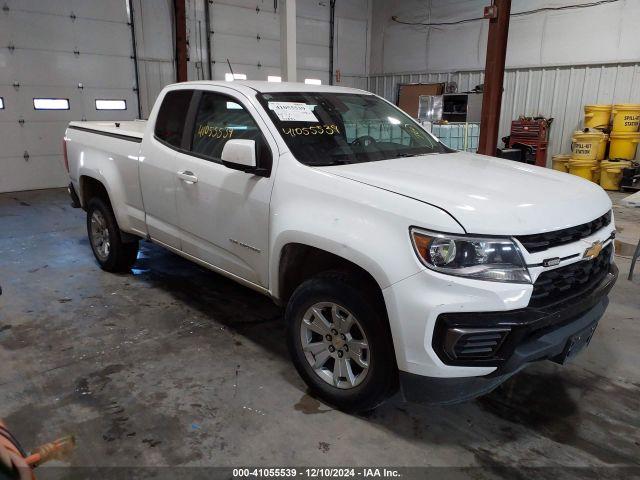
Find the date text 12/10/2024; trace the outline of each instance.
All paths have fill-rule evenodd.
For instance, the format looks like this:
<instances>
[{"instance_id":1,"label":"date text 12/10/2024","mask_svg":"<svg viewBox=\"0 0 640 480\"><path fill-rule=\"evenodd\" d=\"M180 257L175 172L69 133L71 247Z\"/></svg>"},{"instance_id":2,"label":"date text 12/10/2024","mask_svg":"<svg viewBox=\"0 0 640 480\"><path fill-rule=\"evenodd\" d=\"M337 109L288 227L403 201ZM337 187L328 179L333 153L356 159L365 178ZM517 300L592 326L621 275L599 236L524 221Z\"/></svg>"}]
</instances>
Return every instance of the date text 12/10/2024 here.
<instances>
[{"instance_id":1,"label":"date text 12/10/2024","mask_svg":"<svg viewBox=\"0 0 640 480\"><path fill-rule=\"evenodd\" d=\"M403 476L398 469L390 468L370 468L366 467L354 468L320 468L306 467L304 468L234 468L232 474L234 478L279 478L277 477L292 478L298 477L307 478L390 478Z\"/></svg>"}]
</instances>

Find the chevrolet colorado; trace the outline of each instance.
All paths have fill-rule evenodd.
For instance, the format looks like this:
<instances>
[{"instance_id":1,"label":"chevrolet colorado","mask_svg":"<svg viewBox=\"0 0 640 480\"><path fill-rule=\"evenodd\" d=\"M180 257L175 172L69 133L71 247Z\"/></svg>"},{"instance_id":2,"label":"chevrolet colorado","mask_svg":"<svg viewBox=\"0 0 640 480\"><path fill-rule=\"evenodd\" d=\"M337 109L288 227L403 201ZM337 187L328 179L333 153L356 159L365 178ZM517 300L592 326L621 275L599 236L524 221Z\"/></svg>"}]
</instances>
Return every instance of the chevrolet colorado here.
<instances>
[{"instance_id":1,"label":"chevrolet colorado","mask_svg":"<svg viewBox=\"0 0 640 480\"><path fill-rule=\"evenodd\" d=\"M599 186L572 175L501 159L450 150L399 109L374 94L349 88L284 83L199 81L168 85L160 94L147 121L71 122L64 136L64 148L73 202L86 210L88 235L97 261L107 271L128 270L136 260L139 238L148 240L270 297L285 307L287 343L296 369L317 396L347 411L374 408L399 387L407 400L445 404L468 400L488 392L531 362L548 359L564 364L589 342L608 303L607 296L618 275L613 258L614 225L609 197Z\"/></svg>"}]
</instances>

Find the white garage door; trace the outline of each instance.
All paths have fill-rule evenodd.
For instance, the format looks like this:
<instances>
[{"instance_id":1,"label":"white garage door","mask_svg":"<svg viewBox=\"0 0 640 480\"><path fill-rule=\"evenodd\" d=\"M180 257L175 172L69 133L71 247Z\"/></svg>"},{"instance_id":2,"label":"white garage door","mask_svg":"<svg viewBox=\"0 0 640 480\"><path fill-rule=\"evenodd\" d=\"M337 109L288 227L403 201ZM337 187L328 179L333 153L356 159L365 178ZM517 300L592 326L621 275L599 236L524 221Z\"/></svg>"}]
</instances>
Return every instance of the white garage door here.
<instances>
[{"instance_id":1,"label":"white garage door","mask_svg":"<svg viewBox=\"0 0 640 480\"><path fill-rule=\"evenodd\" d=\"M274 2L257 2L253 0L215 1L210 7L212 36L211 40L213 67L213 79L222 80L229 71L227 59L231 62L234 73L246 75L248 80L266 80L268 75L280 75L280 14L274 12ZM189 33L192 51L197 50L193 47L199 45L196 40L207 33L198 28L203 24L193 25ZM203 50L197 49L198 53Z\"/></svg>"},{"instance_id":2,"label":"white garage door","mask_svg":"<svg viewBox=\"0 0 640 480\"><path fill-rule=\"evenodd\" d=\"M221 81L229 71L227 59L231 62L234 73L246 75L248 80L267 80L268 76L281 76L280 29L280 10L275 11L273 0L215 0L210 3L212 78ZM297 73L298 81L302 83L306 78L319 79L324 84L329 84L330 0L296 0ZM339 0L336 7L334 68L341 70L341 85L358 86L366 85L367 29L368 22L369 0ZM198 0L187 0L187 28L190 50L189 79L204 79L208 77L206 66L206 26L202 2Z\"/></svg>"},{"instance_id":3,"label":"white garage door","mask_svg":"<svg viewBox=\"0 0 640 480\"><path fill-rule=\"evenodd\" d=\"M131 36L125 0L4 0L0 9L0 83L0 175L0 192L47 188L65 186L68 182L63 165L61 150L63 134L67 123L72 120L132 119L137 116L137 107ZM125 100L126 110L96 110L96 100ZM106 106L122 108L124 102L114 102ZM46 99L35 103L34 99ZM51 106L62 110L50 110Z\"/></svg>"}]
</instances>

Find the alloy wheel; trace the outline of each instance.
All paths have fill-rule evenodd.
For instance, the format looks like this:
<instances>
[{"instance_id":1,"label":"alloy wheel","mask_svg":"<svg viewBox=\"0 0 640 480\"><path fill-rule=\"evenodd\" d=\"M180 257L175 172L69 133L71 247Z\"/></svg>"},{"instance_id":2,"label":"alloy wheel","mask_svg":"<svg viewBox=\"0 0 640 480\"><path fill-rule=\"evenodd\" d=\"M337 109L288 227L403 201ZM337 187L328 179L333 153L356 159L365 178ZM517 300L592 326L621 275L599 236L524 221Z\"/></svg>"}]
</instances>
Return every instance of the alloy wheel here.
<instances>
[{"instance_id":1,"label":"alloy wheel","mask_svg":"<svg viewBox=\"0 0 640 480\"><path fill-rule=\"evenodd\" d=\"M105 261L108 259L110 251L110 239L108 226L104 215L98 210L94 210L92 214L90 222L91 230L91 242L95 252L101 261Z\"/></svg>"},{"instance_id":2,"label":"alloy wheel","mask_svg":"<svg viewBox=\"0 0 640 480\"><path fill-rule=\"evenodd\" d=\"M357 318L345 308L333 302L321 302L313 305L306 311L301 322L300 335L303 351L308 362L315 374L328 384L341 389L351 389L361 384L368 374L370 356L369 345L363 329Z\"/></svg>"}]
</instances>

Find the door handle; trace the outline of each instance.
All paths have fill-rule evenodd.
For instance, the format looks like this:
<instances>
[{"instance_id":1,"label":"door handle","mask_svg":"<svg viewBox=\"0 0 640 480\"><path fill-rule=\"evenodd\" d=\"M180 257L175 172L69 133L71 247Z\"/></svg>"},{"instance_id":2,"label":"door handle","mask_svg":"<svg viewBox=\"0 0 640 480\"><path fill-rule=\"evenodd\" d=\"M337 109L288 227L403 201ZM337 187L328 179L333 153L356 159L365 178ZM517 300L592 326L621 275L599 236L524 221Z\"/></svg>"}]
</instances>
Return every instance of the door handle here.
<instances>
[{"instance_id":1,"label":"door handle","mask_svg":"<svg viewBox=\"0 0 640 480\"><path fill-rule=\"evenodd\" d=\"M194 184L198 182L198 178L197 176L193 174L193 172L185 170L186 171L179 171L177 172L177 176L186 183L189 184Z\"/></svg>"}]
</instances>

